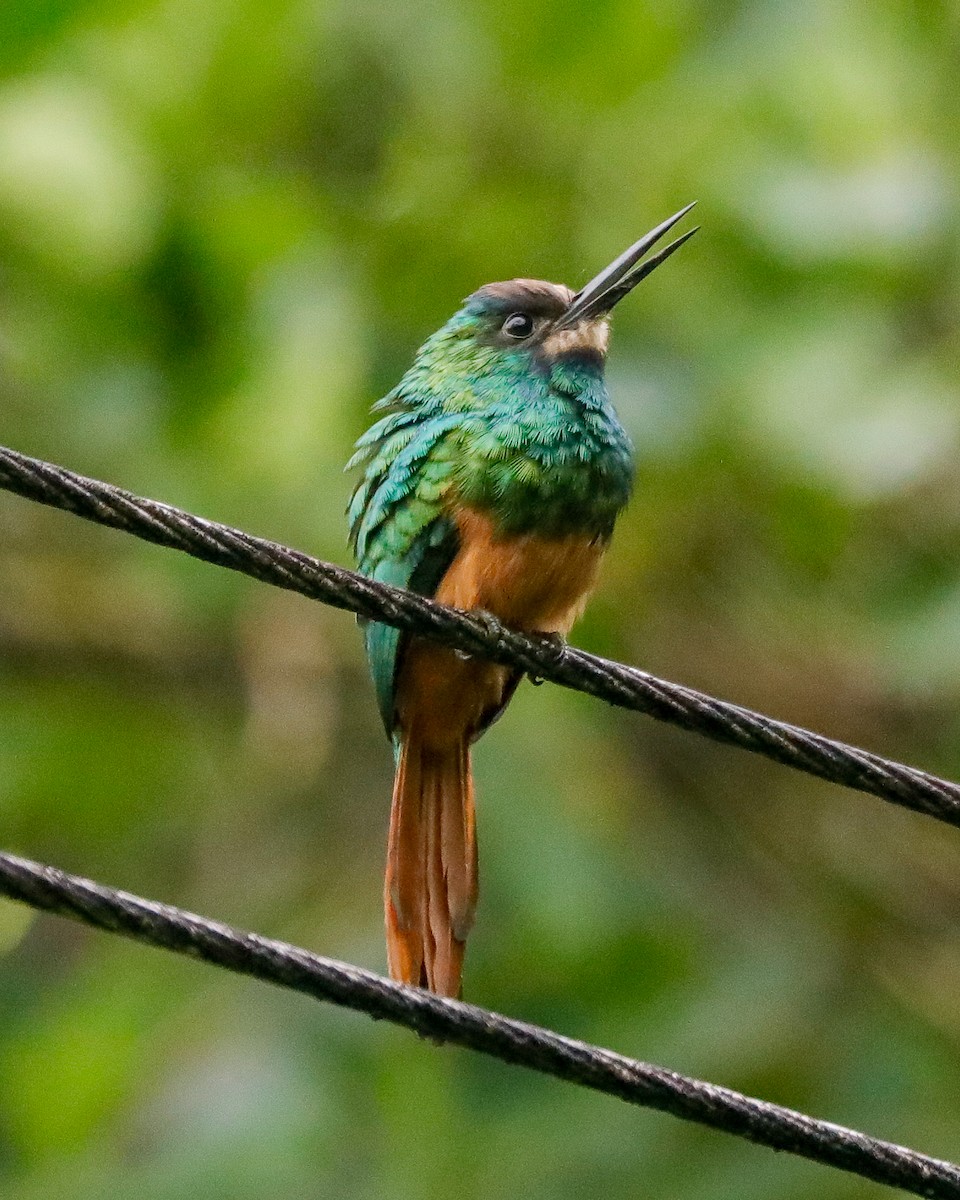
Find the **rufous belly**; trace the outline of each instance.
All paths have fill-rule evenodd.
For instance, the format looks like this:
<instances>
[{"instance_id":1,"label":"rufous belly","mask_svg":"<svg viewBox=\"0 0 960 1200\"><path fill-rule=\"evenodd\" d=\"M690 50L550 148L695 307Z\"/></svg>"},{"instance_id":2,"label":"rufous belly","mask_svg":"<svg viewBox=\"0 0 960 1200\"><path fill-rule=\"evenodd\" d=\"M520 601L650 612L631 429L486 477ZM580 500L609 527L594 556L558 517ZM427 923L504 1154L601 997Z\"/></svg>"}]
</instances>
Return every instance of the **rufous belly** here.
<instances>
[{"instance_id":1,"label":"rufous belly","mask_svg":"<svg viewBox=\"0 0 960 1200\"><path fill-rule=\"evenodd\" d=\"M437 589L436 600L458 608L487 610L512 629L566 635L583 609L596 581L605 547L603 541L581 534L547 539L532 533L503 539L497 536L489 516L466 508L457 514L460 548ZM479 729L487 714L503 705L512 676L508 668L480 660L462 658L452 651L414 638L407 649L397 686L397 709L401 728L409 730L414 721L425 744L440 747L463 737L464 733Z\"/></svg>"}]
</instances>

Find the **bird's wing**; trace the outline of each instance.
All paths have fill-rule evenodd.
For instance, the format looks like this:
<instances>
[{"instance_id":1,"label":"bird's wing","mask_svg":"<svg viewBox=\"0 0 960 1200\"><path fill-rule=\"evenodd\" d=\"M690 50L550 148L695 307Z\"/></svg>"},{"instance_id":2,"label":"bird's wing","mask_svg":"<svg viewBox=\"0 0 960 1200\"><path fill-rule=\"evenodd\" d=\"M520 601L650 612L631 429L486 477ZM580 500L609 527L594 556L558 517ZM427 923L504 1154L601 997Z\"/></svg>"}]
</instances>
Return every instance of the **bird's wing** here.
<instances>
[{"instance_id":1,"label":"bird's wing","mask_svg":"<svg viewBox=\"0 0 960 1200\"><path fill-rule=\"evenodd\" d=\"M463 420L459 413L427 416L401 407L376 422L359 441L348 467L364 466L364 474L355 491L349 508L350 536L361 571L376 580L432 596L455 555L459 544L455 525L444 509L444 500L454 477L454 452L450 434ZM405 639L400 630L377 622L363 622L366 649L380 712L389 737L393 734L395 681Z\"/></svg>"},{"instance_id":2,"label":"bird's wing","mask_svg":"<svg viewBox=\"0 0 960 1200\"><path fill-rule=\"evenodd\" d=\"M456 553L459 544L455 528L448 518L441 516L425 532L425 536L401 559L382 559L370 573L371 577L394 586L408 588L423 595L432 596ZM381 716L388 735L392 737L395 723L394 707L396 678L407 637L400 629L377 622L362 622L367 655ZM436 538L437 545L429 545Z\"/></svg>"}]
</instances>

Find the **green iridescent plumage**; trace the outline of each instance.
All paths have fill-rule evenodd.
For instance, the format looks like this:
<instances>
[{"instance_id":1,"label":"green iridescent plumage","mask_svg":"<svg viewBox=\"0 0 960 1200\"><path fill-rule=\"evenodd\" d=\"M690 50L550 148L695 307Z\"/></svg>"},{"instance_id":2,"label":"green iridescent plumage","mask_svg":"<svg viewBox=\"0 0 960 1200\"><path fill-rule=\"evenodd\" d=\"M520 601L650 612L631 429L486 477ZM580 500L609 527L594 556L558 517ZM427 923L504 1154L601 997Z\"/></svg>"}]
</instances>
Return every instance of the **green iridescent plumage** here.
<instances>
[{"instance_id":1,"label":"green iridescent plumage","mask_svg":"<svg viewBox=\"0 0 960 1200\"><path fill-rule=\"evenodd\" d=\"M629 495L632 477L631 446L608 400L599 353L573 350L555 353L537 339L512 346L497 335L506 316L522 300L483 289L423 345L401 383L373 409L383 414L359 440L349 466L365 469L349 508L351 539L361 571L379 580L432 595L457 550L454 511L463 505L488 513L503 538L531 533L553 538L578 533L606 539ZM381 712L389 733L393 722L393 688L401 635L389 627L370 622L364 632ZM556 289L555 307L570 302L564 289Z\"/></svg>"},{"instance_id":2,"label":"green iridescent plumage","mask_svg":"<svg viewBox=\"0 0 960 1200\"><path fill-rule=\"evenodd\" d=\"M494 618L535 635L565 636L594 586L607 539L632 489L631 446L609 402L603 378L610 310L689 237L689 232L647 259L646 253L682 217L684 209L634 244L576 294L561 285L521 279L484 286L422 347L400 384L374 407L378 420L360 439L350 466L364 469L349 509L351 539L363 573L470 610L487 609ZM372 621L363 630L379 706L396 757L384 885L384 912L388 962L392 978L452 997L461 995L464 954L478 899L478 864L471 745L508 705L521 671L463 655Z\"/></svg>"}]
</instances>

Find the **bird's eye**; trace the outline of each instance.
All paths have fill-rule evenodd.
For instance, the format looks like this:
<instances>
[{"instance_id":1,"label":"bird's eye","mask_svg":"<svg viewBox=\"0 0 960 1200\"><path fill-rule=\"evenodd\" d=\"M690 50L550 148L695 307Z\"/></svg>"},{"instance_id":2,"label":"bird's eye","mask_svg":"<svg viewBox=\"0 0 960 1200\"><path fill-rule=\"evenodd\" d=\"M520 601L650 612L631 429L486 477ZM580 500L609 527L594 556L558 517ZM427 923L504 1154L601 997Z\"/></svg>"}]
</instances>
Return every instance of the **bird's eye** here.
<instances>
[{"instance_id":1,"label":"bird's eye","mask_svg":"<svg viewBox=\"0 0 960 1200\"><path fill-rule=\"evenodd\" d=\"M531 335L534 329L534 321L527 313L516 312L509 315L502 324L502 331L510 337L519 340L525 339Z\"/></svg>"}]
</instances>

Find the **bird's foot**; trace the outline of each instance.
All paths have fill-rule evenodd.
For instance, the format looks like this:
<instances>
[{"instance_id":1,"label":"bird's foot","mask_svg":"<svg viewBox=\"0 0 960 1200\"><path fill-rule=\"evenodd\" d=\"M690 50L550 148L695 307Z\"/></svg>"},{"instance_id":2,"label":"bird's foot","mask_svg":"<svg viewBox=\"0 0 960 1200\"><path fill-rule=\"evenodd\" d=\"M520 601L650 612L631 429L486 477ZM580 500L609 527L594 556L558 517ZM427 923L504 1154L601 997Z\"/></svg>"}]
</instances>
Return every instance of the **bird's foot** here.
<instances>
[{"instance_id":1,"label":"bird's foot","mask_svg":"<svg viewBox=\"0 0 960 1200\"><path fill-rule=\"evenodd\" d=\"M540 644L544 649L549 650L551 663L559 663L563 657L566 646L566 639L558 632L538 632L529 632L527 635L531 640ZM540 677L531 673L529 677L534 686L540 686L545 681Z\"/></svg>"},{"instance_id":2,"label":"bird's foot","mask_svg":"<svg viewBox=\"0 0 960 1200\"><path fill-rule=\"evenodd\" d=\"M505 628L499 619L489 611L481 609L470 610L470 615L493 640L498 642L502 638ZM469 660L475 656L468 651L457 648L454 652L456 656L462 660Z\"/></svg>"}]
</instances>

